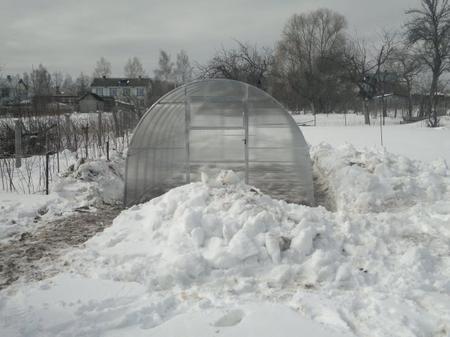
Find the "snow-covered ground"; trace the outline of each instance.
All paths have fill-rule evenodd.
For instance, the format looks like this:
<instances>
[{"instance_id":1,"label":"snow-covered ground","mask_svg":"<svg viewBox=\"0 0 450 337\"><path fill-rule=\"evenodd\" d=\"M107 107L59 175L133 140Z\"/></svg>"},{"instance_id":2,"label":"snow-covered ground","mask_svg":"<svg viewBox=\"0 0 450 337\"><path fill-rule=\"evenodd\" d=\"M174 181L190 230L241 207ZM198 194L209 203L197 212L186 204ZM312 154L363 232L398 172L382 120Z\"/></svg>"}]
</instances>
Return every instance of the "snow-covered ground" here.
<instances>
[{"instance_id":1,"label":"snow-covered ground","mask_svg":"<svg viewBox=\"0 0 450 337\"><path fill-rule=\"evenodd\" d=\"M315 174L328 208L296 205L273 199L244 184L231 172L223 172L217 177L203 176L203 181L174 189L160 197L122 212L108 229L87 241L83 247L70 251L54 264L62 271L57 276L38 282L13 285L0 292L0 336L319 336L401 336L450 337L450 174L447 150L449 130L445 125L439 130L426 129L416 125L395 125L384 128L398 128L399 135L386 140L387 151L377 144L375 127L302 127L311 148Z\"/></svg>"},{"instance_id":2,"label":"snow-covered ground","mask_svg":"<svg viewBox=\"0 0 450 337\"><path fill-rule=\"evenodd\" d=\"M443 158L450 164L450 117L441 117L441 127L437 128L430 128L426 127L426 121L417 122L412 124L400 125L400 120L395 124L393 121L382 128L383 138L383 145L386 150L392 153L406 156L412 159L422 160L428 162L436 159ZM317 128L310 126L301 128L308 143L315 145L324 142L336 146L348 143L353 145L359 149L370 148L381 148L381 140L380 129L378 121L373 121L373 125L367 126L356 124L364 121L364 117L360 115L350 115L346 117L354 123L349 126L343 126L344 115L328 115L319 115ZM309 115L294 115L294 117L299 123L304 120L313 117Z\"/></svg>"}]
</instances>

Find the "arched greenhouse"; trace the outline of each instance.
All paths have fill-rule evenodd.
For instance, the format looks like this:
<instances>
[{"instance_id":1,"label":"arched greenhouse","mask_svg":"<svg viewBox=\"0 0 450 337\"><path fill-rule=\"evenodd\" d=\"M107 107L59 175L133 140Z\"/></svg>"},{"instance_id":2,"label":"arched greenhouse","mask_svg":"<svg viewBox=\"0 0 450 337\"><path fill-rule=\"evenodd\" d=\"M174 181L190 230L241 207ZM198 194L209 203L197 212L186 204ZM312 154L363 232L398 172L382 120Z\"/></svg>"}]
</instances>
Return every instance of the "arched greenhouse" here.
<instances>
[{"instance_id":1,"label":"arched greenhouse","mask_svg":"<svg viewBox=\"0 0 450 337\"><path fill-rule=\"evenodd\" d=\"M159 196L174 187L200 180L201 172L209 174L225 169L230 169L241 175L245 182L276 198L310 205L314 204L314 199L311 162L307 145L300 130L291 116L273 97L256 87L237 81L221 79L196 81L175 89L158 100L145 114L137 125L129 146L126 165L125 204L129 206Z\"/></svg>"}]
</instances>

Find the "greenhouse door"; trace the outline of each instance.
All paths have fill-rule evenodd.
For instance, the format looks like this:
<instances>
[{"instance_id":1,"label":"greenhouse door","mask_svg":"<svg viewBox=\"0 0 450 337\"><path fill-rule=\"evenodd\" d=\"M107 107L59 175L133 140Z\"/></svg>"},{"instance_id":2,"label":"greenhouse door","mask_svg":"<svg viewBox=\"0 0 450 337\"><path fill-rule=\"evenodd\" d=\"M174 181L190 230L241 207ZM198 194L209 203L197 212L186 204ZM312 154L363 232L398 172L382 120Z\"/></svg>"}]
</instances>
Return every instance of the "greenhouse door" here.
<instances>
[{"instance_id":1,"label":"greenhouse door","mask_svg":"<svg viewBox=\"0 0 450 337\"><path fill-rule=\"evenodd\" d=\"M187 167L186 178L187 182L200 180L202 172L210 176L214 176L222 170L232 170L240 176L243 180L248 181L248 147L247 143L248 135L248 117L246 101L220 97L191 97L186 105L186 139Z\"/></svg>"}]
</instances>

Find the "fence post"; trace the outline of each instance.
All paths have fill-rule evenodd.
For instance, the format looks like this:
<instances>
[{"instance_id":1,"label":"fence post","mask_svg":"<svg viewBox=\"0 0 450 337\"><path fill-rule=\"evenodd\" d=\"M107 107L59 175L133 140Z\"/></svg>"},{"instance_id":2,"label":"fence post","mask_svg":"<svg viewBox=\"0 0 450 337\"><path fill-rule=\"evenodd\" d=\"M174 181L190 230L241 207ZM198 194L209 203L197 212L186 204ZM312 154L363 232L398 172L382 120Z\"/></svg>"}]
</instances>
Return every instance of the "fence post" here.
<instances>
[{"instance_id":1,"label":"fence post","mask_svg":"<svg viewBox=\"0 0 450 337\"><path fill-rule=\"evenodd\" d=\"M16 120L15 125L15 159L16 157L15 165L16 169L21 167L22 147L22 127L21 122L20 120Z\"/></svg>"},{"instance_id":2,"label":"fence post","mask_svg":"<svg viewBox=\"0 0 450 337\"><path fill-rule=\"evenodd\" d=\"M102 145L102 131L103 133L102 126L102 111L100 110L97 111L98 115L98 146L101 147Z\"/></svg>"},{"instance_id":3,"label":"fence post","mask_svg":"<svg viewBox=\"0 0 450 337\"><path fill-rule=\"evenodd\" d=\"M64 115L65 119L65 130L66 136L67 148L73 150L72 145L71 139L70 135L72 131L71 125L70 114L66 114Z\"/></svg>"},{"instance_id":4,"label":"fence post","mask_svg":"<svg viewBox=\"0 0 450 337\"><path fill-rule=\"evenodd\" d=\"M49 160L50 152L47 152L45 156L46 161L45 172L45 183L46 189L45 187L46 195L50 194L49 193Z\"/></svg>"},{"instance_id":5,"label":"fence post","mask_svg":"<svg viewBox=\"0 0 450 337\"><path fill-rule=\"evenodd\" d=\"M112 112L114 127L114 133L116 138L120 137L120 128L117 113L117 106L113 107Z\"/></svg>"},{"instance_id":6,"label":"fence post","mask_svg":"<svg viewBox=\"0 0 450 337\"><path fill-rule=\"evenodd\" d=\"M85 150L86 160L88 157L88 147L89 135L88 124L86 124L84 128L83 126L83 129L85 133Z\"/></svg>"},{"instance_id":7,"label":"fence post","mask_svg":"<svg viewBox=\"0 0 450 337\"><path fill-rule=\"evenodd\" d=\"M109 154L109 140L107 140L106 143L106 147L107 161L111 160L110 159Z\"/></svg>"}]
</instances>

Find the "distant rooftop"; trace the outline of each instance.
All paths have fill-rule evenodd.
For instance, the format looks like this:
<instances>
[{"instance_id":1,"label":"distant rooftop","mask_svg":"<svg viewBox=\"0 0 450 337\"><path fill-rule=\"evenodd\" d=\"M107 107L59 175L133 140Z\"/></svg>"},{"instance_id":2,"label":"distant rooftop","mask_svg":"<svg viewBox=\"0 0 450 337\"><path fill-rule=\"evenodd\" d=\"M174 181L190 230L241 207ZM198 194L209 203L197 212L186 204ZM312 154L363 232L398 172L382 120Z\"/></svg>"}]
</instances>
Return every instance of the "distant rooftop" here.
<instances>
[{"instance_id":1,"label":"distant rooftop","mask_svg":"<svg viewBox=\"0 0 450 337\"><path fill-rule=\"evenodd\" d=\"M145 86L143 87L150 85L151 81L150 78L94 78L92 83L91 86L94 87L140 87Z\"/></svg>"}]
</instances>

